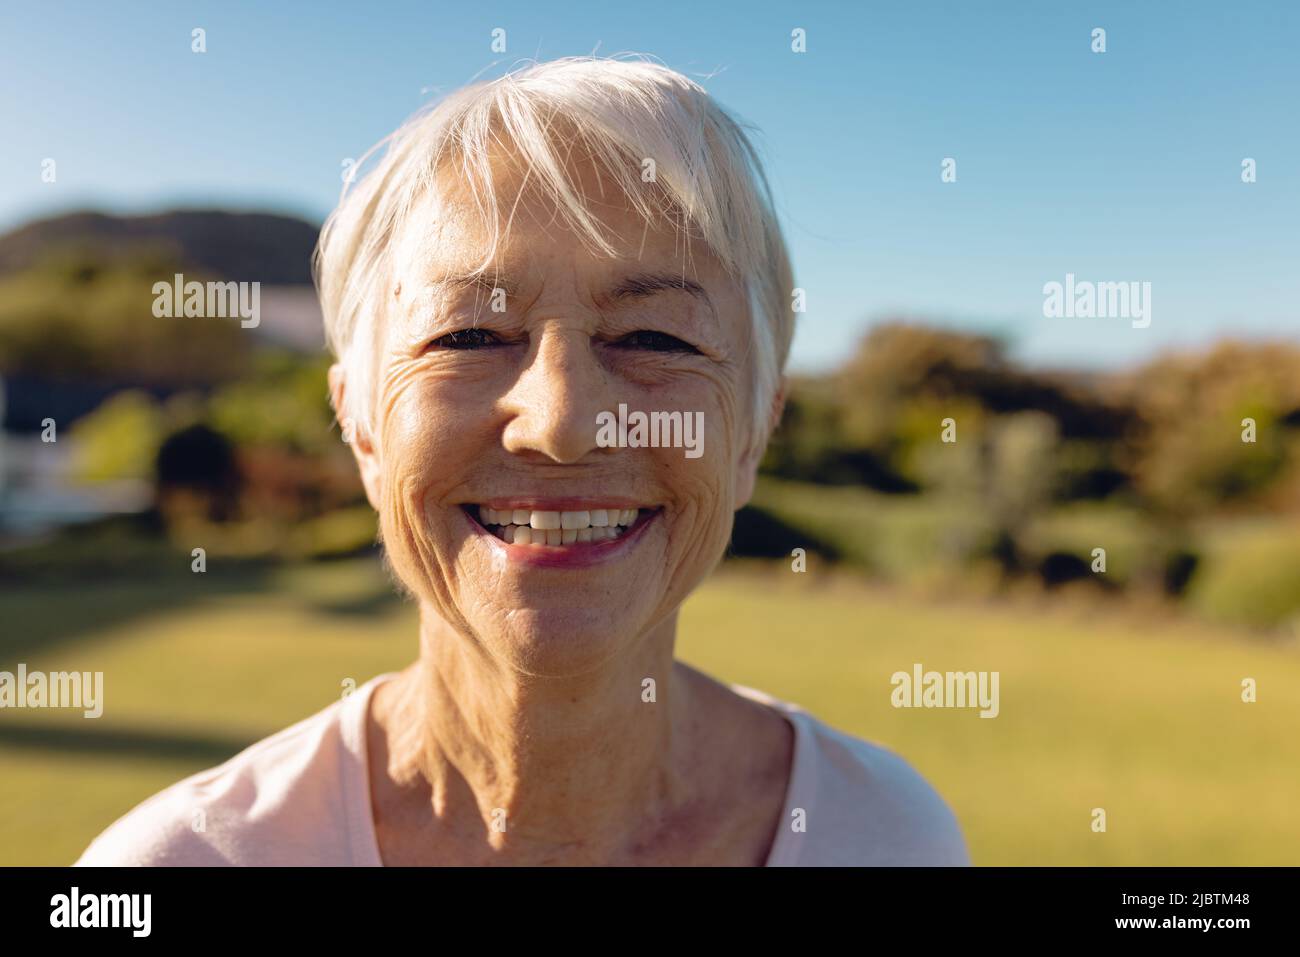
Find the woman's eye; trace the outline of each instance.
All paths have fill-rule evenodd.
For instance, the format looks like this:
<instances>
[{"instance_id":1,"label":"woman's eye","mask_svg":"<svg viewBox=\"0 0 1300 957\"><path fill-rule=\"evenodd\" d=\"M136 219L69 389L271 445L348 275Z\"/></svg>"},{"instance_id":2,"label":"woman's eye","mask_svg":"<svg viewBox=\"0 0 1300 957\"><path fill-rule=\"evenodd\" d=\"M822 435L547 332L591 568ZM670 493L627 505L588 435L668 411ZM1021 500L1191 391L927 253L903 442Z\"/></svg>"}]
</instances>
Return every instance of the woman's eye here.
<instances>
[{"instance_id":1,"label":"woman's eye","mask_svg":"<svg viewBox=\"0 0 1300 957\"><path fill-rule=\"evenodd\" d=\"M682 352L694 354L699 354L699 350L682 340L662 332L643 330L629 334L613 344L617 347L639 349L660 352Z\"/></svg>"},{"instance_id":2,"label":"woman's eye","mask_svg":"<svg viewBox=\"0 0 1300 957\"><path fill-rule=\"evenodd\" d=\"M446 349L469 350L481 348L499 344L500 341L495 334L487 330L478 328L470 328L449 333L433 340L429 346Z\"/></svg>"}]
</instances>

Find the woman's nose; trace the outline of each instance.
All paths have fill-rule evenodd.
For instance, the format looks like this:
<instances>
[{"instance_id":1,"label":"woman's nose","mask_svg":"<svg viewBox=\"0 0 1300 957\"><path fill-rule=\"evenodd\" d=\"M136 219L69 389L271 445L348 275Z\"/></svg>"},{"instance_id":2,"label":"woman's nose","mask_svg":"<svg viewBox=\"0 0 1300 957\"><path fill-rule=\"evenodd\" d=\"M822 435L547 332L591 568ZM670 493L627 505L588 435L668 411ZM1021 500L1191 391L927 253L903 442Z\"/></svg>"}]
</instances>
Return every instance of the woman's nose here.
<instances>
[{"instance_id":1,"label":"woman's nose","mask_svg":"<svg viewBox=\"0 0 1300 957\"><path fill-rule=\"evenodd\" d=\"M549 330L537 340L519 377L503 399L510 417L503 438L506 450L517 453L530 451L541 453L556 463L569 464L577 462L599 447L596 442L598 412L609 407L607 373L600 362L588 333L577 329Z\"/></svg>"}]
</instances>

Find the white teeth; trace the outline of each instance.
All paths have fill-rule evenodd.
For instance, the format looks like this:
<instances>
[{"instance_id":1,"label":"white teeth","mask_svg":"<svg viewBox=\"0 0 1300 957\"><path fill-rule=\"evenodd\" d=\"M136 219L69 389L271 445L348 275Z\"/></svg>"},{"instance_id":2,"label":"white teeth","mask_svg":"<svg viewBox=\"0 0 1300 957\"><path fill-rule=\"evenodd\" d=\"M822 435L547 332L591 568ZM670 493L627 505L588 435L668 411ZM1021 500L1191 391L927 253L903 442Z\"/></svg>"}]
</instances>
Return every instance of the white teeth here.
<instances>
[{"instance_id":1,"label":"white teeth","mask_svg":"<svg viewBox=\"0 0 1300 957\"><path fill-rule=\"evenodd\" d=\"M640 513L639 509L598 509L579 511L551 511L520 509L495 509L478 505L477 512L480 522L495 535L508 543L558 546L582 542L602 542L620 537L637 519Z\"/></svg>"},{"instance_id":2,"label":"white teeth","mask_svg":"<svg viewBox=\"0 0 1300 957\"><path fill-rule=\"evenodd\" d=\"M534 529L551 530L561 528L561 513L554 511L532 511L529 523Z\"/></svg>"},{"instance_id":3,"label":"white teeth","mask_svg":"<svg viewBox=\"0 0 1300 957\"><path fill-rule=\"evenodd\" d=\"M561 512L561 528L567 530L574 530L584 528L591 524L590 519L591 513L587 511Z\"/></svg>"}]
</instances>

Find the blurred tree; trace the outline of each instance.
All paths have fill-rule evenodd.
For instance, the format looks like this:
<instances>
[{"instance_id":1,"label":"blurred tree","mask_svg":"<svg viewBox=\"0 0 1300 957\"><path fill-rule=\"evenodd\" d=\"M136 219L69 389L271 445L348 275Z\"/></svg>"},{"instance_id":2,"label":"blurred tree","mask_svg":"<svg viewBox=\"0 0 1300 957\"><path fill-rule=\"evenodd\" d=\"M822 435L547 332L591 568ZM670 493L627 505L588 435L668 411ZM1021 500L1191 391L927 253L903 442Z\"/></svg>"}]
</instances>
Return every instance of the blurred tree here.
<instances>
[{"instance_id":1,"label":"blurred tree","mask_svg":"<svg viewBox=\"0 0 1300 957\"><path fill-rule=\"evenodd\" d=\"M970 392L964 387L978 370L1005 369L1001 345L993 339L892 322L873 328L836 378L836 401L842 411L843 437L852 447L873 449L889 454L898 435L898 426L911 402L922 398L947 399Z\"/></svg>"},{"instance_id":2,"label":"blurred tree","mask_svg":"<svg viewBox=\"0 0 1300 957\"><path fill-rule=\"evenodd\" d=\"M72 469L75 477L91 482L125 479L147 480L153 476L156 455L164 433L165 419L157 401L149 394L136 390L128 390L114 395L88 415L75 422L70 431L72 442Z\"/></svg>"},{"instance_id":3,"label":"blurred tree","mask_svg":"<svg viewBox=\"0 0 1300 957\"><path fill-rule=\"evenodd\" d=\"M40 379L88 381L123 386L196 387L229 380L245 372L252 349L251 336L234 320L206 318L158 318L153 315L153 284L184 270L162 249L141 248L105 263L71 248L49 251L39 264L19 273L0 278L0 373ZM211 277L186 274L187 279L204 280Z\"/></svg>"},{"instance_id":4,"label":"blurred tree","mask_svg":"<svg viewBox=\"0 0 1300 957\"><path fill-rule=\"evenodd\" d=\"M226 521L235 515L241 485L233 446L224 436L206 425L196 424L180 430L167 437L159 448L156 462L158 506L171 523L197 515L214 522Z\"/></svg>"},{"instance_id":5,"label":"blurred tree","mask_svg":"<svg viewBox=\"0 0 1300 957\"><path fill-rule=\"evenodd\" d=\"M1297 465L1297 434L1285 424L1300 406L1300 348L1287 344L1250 344L1224 342L1207 353L1170 356L1147 365L1123 381L1120 387L1141 418L1140 426L1130 435L1127 450L1142 494L1152 510L1167 522L1181 522L1212 509L1253 499ZM1243 441L1242 420L1249 417L1256 422L1254 442Z\"/></svg>"},{"instance_id":6,"label":"blurred tree","mask_svg":"<svg viewBox=\"0 0 1300 957\"><path fill-rule=\"evenodd\" d=\"M1003 344L995 338L890 322L874 328L834 380L834 404L838 407L837 428L845 453L869 453L889 473L915 488L919 480L914 461L916 449L930 445L935 413L945 408L980 409L980 418L1034 411L1054 420L1059 439L1069 442L1070 478L1055 485L1057 493L1075 490L1094 496L1113 493L1127 484L1127 478L1115 461L1110 449L1129 430L1133 412L1105 398L1085 377L1046 373L1030 373L1017 368L1006 359Z\"/></svg>"},{"instance_id":7,"label":"blurred tree","mask_svg":"<svg viewBox=\"0 0 1300 957\"><path fill-rule=\"evenodd\" d=\"M209 409L212 425L240 446L270 445L300 453L316 454L345 451L328 401L327 372L331 360L325 357L306 359L290 353L266 350L256 356L248 376L219 388L210 398Z\"/></svg>"}]
</instances>

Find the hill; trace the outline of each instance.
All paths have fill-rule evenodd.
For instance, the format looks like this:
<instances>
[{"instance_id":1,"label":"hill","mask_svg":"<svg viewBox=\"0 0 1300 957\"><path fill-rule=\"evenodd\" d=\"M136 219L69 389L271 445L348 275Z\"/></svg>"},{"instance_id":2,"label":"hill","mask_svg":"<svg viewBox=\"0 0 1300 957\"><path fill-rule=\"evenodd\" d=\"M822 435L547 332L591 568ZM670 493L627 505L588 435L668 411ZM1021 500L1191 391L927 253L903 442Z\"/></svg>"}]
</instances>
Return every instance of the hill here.
<instances>
[{"instance_id":1,"label":"hill","mask_svg":"<svg viewBox=\"0 0 1300 957\"><path fill-rule=\"evenodd\" d=\"M293 217L264 213L241 213L216 210L182 210L143 216L118 216L89 211L77 212L31 222L0 236L0 278L27 270L55 250L74 249L98 261L110 260L140 247L160 250L197 271L239 281L257 281L267 285L311 285L310 259L319 231L317 226Z\"/></svg>"}]
</instances>

